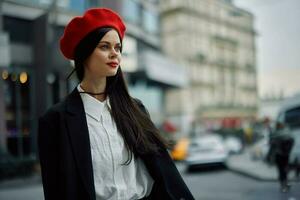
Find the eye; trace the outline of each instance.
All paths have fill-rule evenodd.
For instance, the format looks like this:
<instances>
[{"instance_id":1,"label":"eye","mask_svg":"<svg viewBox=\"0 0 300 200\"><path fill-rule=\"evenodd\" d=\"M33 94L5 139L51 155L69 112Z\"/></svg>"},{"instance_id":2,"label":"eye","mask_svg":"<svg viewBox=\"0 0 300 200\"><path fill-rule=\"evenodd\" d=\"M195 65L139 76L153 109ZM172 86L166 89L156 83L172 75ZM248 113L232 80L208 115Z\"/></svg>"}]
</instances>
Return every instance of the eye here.
<instances>
[{"instance_id":1,"label":"eye","mask_svg":"<svg viewBox=\"0 0 300 200\"><path fill-rule=\"evenodd\" d=\"M121 46L116 46L115 49L116 52L120 52L121 50Z\"/></svg>"},{"instance_id":2,"label":"eye","mask_svg":"<svg viewBox=\"0 0 300 200\"><path fill-rule=\"evenodd\" d=\"M99 48L103 50L105 50L109 49L109 46L105 44L106 45L100 45Z\"/></svg>"}]
</instances>

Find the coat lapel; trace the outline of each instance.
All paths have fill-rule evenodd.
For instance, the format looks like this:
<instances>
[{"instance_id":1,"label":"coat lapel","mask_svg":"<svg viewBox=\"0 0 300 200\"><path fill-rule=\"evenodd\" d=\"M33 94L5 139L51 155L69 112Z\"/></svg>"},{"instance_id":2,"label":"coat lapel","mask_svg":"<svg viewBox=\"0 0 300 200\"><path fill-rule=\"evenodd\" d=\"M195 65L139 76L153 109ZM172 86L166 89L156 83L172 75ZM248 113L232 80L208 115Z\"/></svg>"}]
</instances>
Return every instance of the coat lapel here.
<instances>
[{"instance_id":1,"label":"coat lapel","mask_svg":"<svg viewBox=\"0 0 300 200\"><path fill-rule=\"evenodd\" d=\"M86 118L82 100L79 93L76 87L71 94L67 97L66 102L66 108L67 112L66 119L69 137L71 142L76 164L85 187L90 196L90 199L95 199L95 193L93 173L92 160L91 153L89 136Z\"/></svg>"}]
</instances>

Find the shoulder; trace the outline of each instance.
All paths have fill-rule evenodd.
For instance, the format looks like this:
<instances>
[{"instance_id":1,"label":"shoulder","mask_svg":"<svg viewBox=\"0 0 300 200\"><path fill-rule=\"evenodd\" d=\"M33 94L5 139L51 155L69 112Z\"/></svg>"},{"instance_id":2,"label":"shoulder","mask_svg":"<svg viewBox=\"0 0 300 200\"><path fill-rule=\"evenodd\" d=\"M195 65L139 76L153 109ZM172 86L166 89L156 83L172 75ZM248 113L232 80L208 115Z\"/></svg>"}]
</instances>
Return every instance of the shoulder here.
<instances>
[{"instance_id":1,"label":"shoulder","mask_svg":"<svg viewBox=\"0 0 300 200\"><path fill-rule=\"evenodd\" d=\"M48 109L46 111L43 115L39 117L39 120L45 121L49 121L54 122L58 119L59 119L60 114L63 112L65 112L66 106L65 107L66 103L66 101L65 99L61 101L60 102L53 105Z\"/></svg>"}]
</instances>

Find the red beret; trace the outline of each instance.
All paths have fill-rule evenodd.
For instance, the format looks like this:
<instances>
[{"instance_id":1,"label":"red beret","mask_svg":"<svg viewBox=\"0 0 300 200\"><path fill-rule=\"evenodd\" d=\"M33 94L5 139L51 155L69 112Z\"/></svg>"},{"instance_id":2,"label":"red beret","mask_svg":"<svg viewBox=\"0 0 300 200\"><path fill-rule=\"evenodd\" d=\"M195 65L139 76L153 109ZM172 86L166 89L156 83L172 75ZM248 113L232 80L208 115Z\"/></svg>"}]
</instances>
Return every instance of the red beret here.
<instances>
[{"instance_id":1,"label":"red beret","mask_svg":"<svg viewBox=\"0 0 300 200\"><path fill-rule=\"evenodd\" d=\"M119 15L115 12L109 9L105 8L93 8L86 11L83 16L79 16L75 17L69 22L65 28L64 33L60 40L60 47L61 51L66 58L70 59L74 59L74 52L76 47L82 39L95 29L103 27L111 27L117 30L122 40L123 39L126 28L124 23Z\"/></svg>"}]
</instances>

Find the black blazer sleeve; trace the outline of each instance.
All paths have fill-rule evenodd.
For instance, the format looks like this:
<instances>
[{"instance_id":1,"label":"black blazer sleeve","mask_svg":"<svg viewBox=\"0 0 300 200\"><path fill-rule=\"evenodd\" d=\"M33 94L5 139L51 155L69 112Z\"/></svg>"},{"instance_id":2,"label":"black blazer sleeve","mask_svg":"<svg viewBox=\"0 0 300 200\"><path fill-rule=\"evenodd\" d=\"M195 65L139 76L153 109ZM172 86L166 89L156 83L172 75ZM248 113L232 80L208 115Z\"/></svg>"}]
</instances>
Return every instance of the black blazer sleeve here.
<instances>
[{"instance_id":1,"label":"black blazer sleeve","mask_svg":"<svg viewBox=\"0 0 300 200\"><path fill-rule=\"evenodd\" d=\"M153 169L154 175L157 179L160 186L166 190L167 196L168 197L163 199L178 200L194 200L194 198L184 181L181 176L174 163L166 149L163 149L160 155L158 156L154 156L151 160L153 164ZM158 197L153 199L158 199L161 195L161 193L159 189L154 196Z\"/></svg>"},{"instance_id":2,"label":"black blazer sleeve","mask_svg":"<svg viewBox=\"0 0 300 200\"><path fill-rule=\"evenodd\" d=\"M38 143L39 155L41 167L42 178L44 193L45 200L60 199L57 195L59 192L58 184L59 186L58 171L58 161L59 163L58 154L59 156L58 149L58 144L56 135L58 130L55 126L55 122L47 117L43 117L39 119L38 130Z\"/></svg>"}]
</instances>

